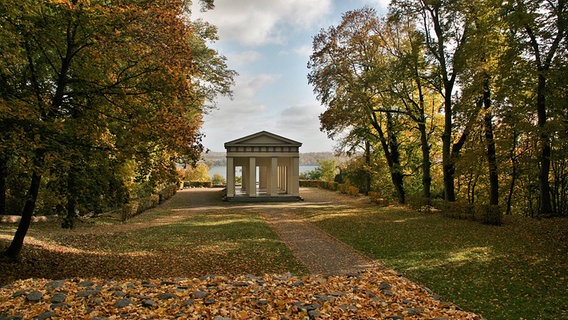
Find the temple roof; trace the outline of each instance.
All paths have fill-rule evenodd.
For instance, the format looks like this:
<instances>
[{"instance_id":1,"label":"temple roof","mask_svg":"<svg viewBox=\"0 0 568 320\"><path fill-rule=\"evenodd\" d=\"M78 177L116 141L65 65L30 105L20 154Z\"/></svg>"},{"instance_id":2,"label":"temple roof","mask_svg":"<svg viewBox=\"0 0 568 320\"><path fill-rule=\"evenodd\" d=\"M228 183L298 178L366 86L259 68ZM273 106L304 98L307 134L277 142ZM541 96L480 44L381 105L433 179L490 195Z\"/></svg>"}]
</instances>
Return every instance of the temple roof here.
<instances>
[{"instance_id":1,"label":"temple roof","mask_svg":"<svg viewBox=\"0 0 568 320\"><path fill-rule=\"evenodd\" d=\"M262 131L234 140L224 143L225 148L239 146L250 147L265 146L270 147L283 146L287 146L300 147L302 143L280 136L266 131Z\"/></svg>"}]
</instances>

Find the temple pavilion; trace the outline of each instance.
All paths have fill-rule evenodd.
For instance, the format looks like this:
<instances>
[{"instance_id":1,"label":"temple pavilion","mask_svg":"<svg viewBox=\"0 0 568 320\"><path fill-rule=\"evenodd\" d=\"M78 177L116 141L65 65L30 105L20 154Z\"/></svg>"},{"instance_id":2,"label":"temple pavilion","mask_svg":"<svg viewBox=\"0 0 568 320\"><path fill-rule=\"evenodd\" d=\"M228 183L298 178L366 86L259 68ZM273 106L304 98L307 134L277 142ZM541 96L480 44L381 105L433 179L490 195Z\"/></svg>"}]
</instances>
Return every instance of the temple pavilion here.
<instances>
[{"instance_id":1,"label":"temple pavilion","mask_svg":"<svg viewBox=\"0 0 568 320\"><path fill-rule=\"evenodd\" d=\"M262 131L225 143L227 168L226 177L227 184L226 193L226 200L265 201L278 201L301 200L299 192L299 149L302 143L266 131ZM236 184L237 172L241 173L241 184Z\"/></svg>"}]
</instances>

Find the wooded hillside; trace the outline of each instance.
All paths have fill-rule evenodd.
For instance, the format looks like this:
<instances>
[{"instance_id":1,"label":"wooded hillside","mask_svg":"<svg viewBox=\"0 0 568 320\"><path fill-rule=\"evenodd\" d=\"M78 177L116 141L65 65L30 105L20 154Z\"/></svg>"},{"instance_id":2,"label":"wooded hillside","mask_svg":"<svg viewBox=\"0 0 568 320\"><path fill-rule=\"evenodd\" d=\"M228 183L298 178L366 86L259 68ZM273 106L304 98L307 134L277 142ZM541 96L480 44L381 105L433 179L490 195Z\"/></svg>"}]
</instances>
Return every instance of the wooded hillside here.
<instances>
[{"instance_id":1,"label":"wooded hillside","mask_svg":"<svg viewBox=\"0 0 568 320\"><path fill-rule=\"evenodd\" d=\"M395 0L390 3L388 15L382 16L369 7L344 13L341 23L321 30L313 39L313 52L310 58L308 79L318 100L327 108L320 116L321 127L329 136L340 140L339 148L364 154L345 169L346 179L361 190L381 192L385 198L396 197L401 204L419 196L428 204L432 198L443 198L450 206L459 201L465 207L488 206L481 209L494 217L486 222L498 224L502 213L517 213L533 216L568 215L568 8L565 0L475 1L468 0L448 1Z\"/></svg>"}]
</instances>

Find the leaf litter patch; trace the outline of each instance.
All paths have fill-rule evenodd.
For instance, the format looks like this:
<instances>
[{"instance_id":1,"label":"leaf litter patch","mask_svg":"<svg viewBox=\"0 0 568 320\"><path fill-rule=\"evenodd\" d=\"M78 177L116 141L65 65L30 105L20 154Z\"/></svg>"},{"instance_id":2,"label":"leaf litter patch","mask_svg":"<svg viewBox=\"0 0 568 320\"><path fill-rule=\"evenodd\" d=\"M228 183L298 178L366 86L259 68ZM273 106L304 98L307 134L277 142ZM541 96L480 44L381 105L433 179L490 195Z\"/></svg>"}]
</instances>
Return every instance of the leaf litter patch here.
<instances>
[{"instance_id":1,"label":"leaf litter patch","mask_svg":"<svg viewBox=\"0 0 568 320\"><path fill-rule=\"evenodd\" d=\"M72 279L62 280L32 279L18 280L0 289L0 320L14 317L26 319L38 318L45 319L51 318L120 319L124 318L169 319L307 319L483 319L478 315L464 311L454 304L445 301L427 289L412 282L390 269L376 268L348 276L326 276L318 275L300 276L289 274L256 276L252 275L228 276L206 276L199 278L176 278L145 280L135 280Z\"/></svg>"}]
</instances>

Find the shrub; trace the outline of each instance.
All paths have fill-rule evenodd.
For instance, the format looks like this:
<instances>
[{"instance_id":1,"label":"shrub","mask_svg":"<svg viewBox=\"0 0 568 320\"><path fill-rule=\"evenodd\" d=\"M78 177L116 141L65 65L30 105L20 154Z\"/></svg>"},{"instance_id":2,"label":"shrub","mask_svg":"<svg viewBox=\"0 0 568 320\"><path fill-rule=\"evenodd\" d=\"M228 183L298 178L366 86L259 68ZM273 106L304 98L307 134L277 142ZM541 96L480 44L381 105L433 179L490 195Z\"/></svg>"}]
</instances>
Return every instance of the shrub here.
<instances>
[{"instance_id":1,"label":"shrub","mask_svg":"<svg viewBox=\"0 0 568 320\"><path fill-rule=\"evenodd\" d=\"M190 187L195 188L211 188L212 186L212 182L210 181L191 181L190 183Z\"/></svg>"},{"instance_id":2,"label":"shrub","mask_svg":"<svg viewBox=\"0 0 568 320\"><path fill-rule=\"evenodd\" d=\"M339 184L338 187L339 191L342 193L350 195L355 196L359 194L359 188L356 187L348 184Z\"/></svg>"},{"instance_id":3,"label":"shrub","mask_svg":"<svg viewBox=\"0 0 568 320\"><path fill-rule=\"evenodd\" d=\"M158 193L159 199L159 203L161 203L166 200L172 197L176 193L178 188L176 184L172 184L165 187L161 190Z\"/></svg>"},{"instance_id":4,"label":"shrub","mask_svg":"<svg viewBox=\"0 0 568 320\"><path fill-rule=\"evenodd\" d=\"M214 186L222 186L226 184L226 182L222 175L216 173L213 175L212 184Z\"/></svg>"},{"instance_id":5,"label":"shrub","mask_svg":"<svg viewBox=\"0 0 568 320\"><path fill-rule=\"evenodd\" d=\"M388 199L384 198L380 192L372 191L371 190L368 194L370 201L377 204L382 207L390 205L390 201Z\"/></svg>"},{"instance_id":6,"label":"shrub","mask_svg":"<svg viewBox=\"0 0 568 320\"><path fill-rule=\"evenodd\" d=\"M317 180L301 180L299 181L300 187L319 188L324 188L324 186L323 181Z\"/></svg>"},{"instance_id":7,"label":"shrub","mask_svg":"<svg viewBox=\"0 0 568 320\"><path fill-rule=\"evenodd\" d=\"M136 213L138 209L138 202L136 201L132 201L128 203L123 205L121 209L121 221L125 221L136 215Z\"/></svg>"},{"instance_id":8,"label":"shrub","mask_svg":"<svg viewBox=\"0 0 568 320\"><path fill-rule=\"evenodd\" d=\"M324 188L328 190L337 191L338 191L339 185L339 183L332 181L325 181L324 184Z\"/></svg>"},{"instance_id":9,"label":"shrub","mask_svg":"<svg viewBox=\"0 0 568 320\"><path fill-rule=\"evenodd\" d=\"M502 213L500 207L496 205L484 205L483 208L483 212L480 216L482 217L482 222L486 224L495 225L501 225L502 221Z\"/></svg>"}]
</instances>

